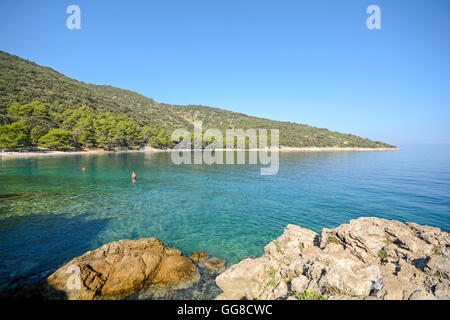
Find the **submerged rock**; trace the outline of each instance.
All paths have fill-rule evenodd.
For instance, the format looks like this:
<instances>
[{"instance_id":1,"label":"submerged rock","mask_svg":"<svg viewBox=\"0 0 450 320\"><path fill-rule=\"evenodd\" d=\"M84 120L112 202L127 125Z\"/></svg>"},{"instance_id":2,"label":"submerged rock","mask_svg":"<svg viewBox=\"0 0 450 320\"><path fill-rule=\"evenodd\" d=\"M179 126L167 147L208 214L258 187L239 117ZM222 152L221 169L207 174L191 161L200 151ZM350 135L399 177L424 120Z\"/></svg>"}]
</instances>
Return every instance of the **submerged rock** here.
<instances>
[{"instance_id":1,"label":"submerged rock","mask_svg":"<svg viewBox=\"0 0 450 320\"><path fill-rule=\"evenodd\" d=\"M376 218L361 218L333 229L323 229L321 235L298 226L288 225L281 236L266 246L262 257L255 259L246 259L228 269L216 278L217 285L224 291L216 299L293 299L293 293L300 299L317 299L326 297L332 299L450 299L450 267L449 252L450 240L449 233L436 228L410 223L404 223Z\"/></svg>"},{"instance_id":2,"label":"submerged rock","mask_svg":"<svg viewBox=\"0 0 450 320\"><path fill-rule=\"evenodd\" d=\"M109 243L95 250L86 253L70 261L58 269L46 279L40 288L43 297L51 299L80 299L84 300L99 299L111 299L124 298L141 288L149 286L178 289L192 286L200 277L197 267L191 260L183 256L180 250L168 248L157 238L149 239L125 240Z\"/></svg>"},{"instance_id":3,"label":"submerged rock","mask_svg":"<svg viewBox=\"0 0 450 320\"><path fill-rule=\"evenodd\" d=\"M211 257L204 262L205 267L218 273L220 273L224 271L225 267L225 261L216 257Z\"/></svg>"},{"instance_id":4,"label":"submerged rock","mask_svg":"<svg viewBox=\"0 0 450 320\"><path fill-rule=\"evenodd\" d=\"M189 254L189 258L193 261L197 263L202 262L203 262L208 258L208 254L204 251L200 251L198 252L192 252Z\"/></svg>"}]
</instances>

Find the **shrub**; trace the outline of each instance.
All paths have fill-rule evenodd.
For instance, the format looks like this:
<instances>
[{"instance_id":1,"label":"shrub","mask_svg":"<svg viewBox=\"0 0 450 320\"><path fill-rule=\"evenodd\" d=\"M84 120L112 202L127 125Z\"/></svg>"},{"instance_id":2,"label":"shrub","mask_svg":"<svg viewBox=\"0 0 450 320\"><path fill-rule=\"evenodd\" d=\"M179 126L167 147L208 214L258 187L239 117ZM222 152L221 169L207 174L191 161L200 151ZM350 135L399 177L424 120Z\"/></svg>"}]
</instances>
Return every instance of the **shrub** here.
<instances>
[{"instance_id":1,"label":"shrub","mask_svg":"<svg viewBox=\"0 0 450 320\"><path fill-rule=\"evenodd\" d=\"M275 278L276 270L272 265L269 270L269 273L272 279L273 279Z\"/></svg>"},{"instance_id":2,"label":"shrub","mask_svg":"<svg viewBox=\"0 0 450 320\"><path fill-rule=\"evenodd\" d=\"M272 280L268 281L267 286L270 286L275 287L276 285L276 281L274 279L270 279Z\"/></svg>"},{"instance_id":3,"label":"shrub","mask_svg":"<svg viewBox=\"0 0 450 320\"><path fill-rule=\"evenodd\" d=\"M297 294L297 299L300 300L326 300L329 298L326 296L324 296L311 290L306 289L306 290Z\"/></svg>"},{"instance_id":4,"label":"shrub","mask_svg":"<svg viewBox=\"0 0 450 320\"><path fill-rule=\"evenodd\" d=\"M332 243L340 244L340 242L338 238L334 236L328 236L328 240L331 244Z\"/></svg>"},{"instance_id":5,"label":"shrub","mask_svg":"<svg viewBox=\"0 0 450 320\"><path fill-rule=\"evenodd\" d=\"M439 253L439 248L440 247L436 246L434 248L433 246L432 253L434 255L439 255L440 251Z\"/></svg>"},{"instance_id":6,"label":"shrub","mask_svg":"<svg viewBox=\"0 0 450 320\"><path fill-rule=\"evenodd\" d=\"M378 256L381 260L387 259L388 255L384 249L381 249L380 251L379 249Z\"/></svg>"}]
</instances>

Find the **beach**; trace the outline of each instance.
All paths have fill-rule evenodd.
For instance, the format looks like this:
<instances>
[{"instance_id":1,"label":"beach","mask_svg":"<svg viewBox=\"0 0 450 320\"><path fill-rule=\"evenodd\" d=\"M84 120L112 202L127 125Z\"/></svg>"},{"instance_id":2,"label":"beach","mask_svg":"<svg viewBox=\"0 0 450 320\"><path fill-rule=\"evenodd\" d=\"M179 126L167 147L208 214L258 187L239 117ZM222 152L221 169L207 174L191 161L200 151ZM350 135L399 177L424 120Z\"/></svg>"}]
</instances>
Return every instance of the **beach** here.
<instances>
[{"instance_id":1,"label":"beach","mask_svg":"<svg viewBox=\"0 0 450 320\"><path fill-rule=\"evenodd\" d=\"M27 151L6 151L0 152L0 159L9 159L35 157L71 155L87 155L100 154L123 153L140 153L163 152L170 152L174 149L159 149L147 147L139 150L119 150L115 151L99 150L88 150L66 151L41 151L37 150ZM401 150L398 148L356 148L348 147L350 148L332 147L283 147L277 149L281 152L353 152L376 151L392 151ZM233 149L233 151L251 151L270 150L272 149ZM228 149L224 149L215 149L215 151L225 151ZM189 149L181 149L177 151L189 151Z\"/></svg>"}]
</instances>

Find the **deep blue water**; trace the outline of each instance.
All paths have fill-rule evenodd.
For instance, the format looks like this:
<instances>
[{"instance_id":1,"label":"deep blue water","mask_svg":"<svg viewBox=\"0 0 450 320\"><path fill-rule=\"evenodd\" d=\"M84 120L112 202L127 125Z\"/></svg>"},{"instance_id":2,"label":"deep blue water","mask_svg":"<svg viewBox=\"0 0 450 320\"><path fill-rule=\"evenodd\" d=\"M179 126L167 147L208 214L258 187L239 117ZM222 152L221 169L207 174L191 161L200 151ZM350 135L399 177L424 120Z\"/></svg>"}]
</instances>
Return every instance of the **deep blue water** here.
<instances>
[{"instance_id":1,"label":"deep blue water","mask_svg":"<svg viewBox=\"0 0 450 320\"><path fill-rule=\"evenodd\" d=\"M98 155L70 155L0 161L0 289L14 280L53 269L72 258L111 241L127 238L158 237L168 245L186 252L203 250L233 263L246 257L260 255L268 242L280 235L287 224L296 224L319 232L322 227L335 227L352 219L364 216L374 216L436 226L450 231L450 149L445 147L408 146L399 151L379 152L304 153L297 152L281 153L279 174L272 176L261 176L258 165L188 165L175 166L166 153L125 153ZM134 185L129 177L133 169L139 176Z\"/></svg>"}]
</instances>

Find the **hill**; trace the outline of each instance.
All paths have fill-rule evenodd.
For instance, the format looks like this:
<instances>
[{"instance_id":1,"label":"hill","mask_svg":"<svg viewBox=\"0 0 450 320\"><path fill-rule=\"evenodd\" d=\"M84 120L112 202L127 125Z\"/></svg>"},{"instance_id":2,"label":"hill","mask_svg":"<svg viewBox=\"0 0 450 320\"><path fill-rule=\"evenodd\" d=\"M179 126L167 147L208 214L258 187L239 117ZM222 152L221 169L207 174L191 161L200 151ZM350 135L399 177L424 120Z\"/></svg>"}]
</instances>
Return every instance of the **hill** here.
<instances>
[{"instance_id":1,"label":"hill","mask_svg":"<svg viewBox=\"0 0 450 320\"><path fill-rule=\"evenodd\" d=\"M280 129L280 145L290 147L338 147L391 148L388 144L359 137L349 134L343 134L302 124L274 121L225 110L197 105L182 106L159 103L138 93L109 86L89 84L69 78L48 67L44 67L5 52L0 51L0 149L46 148L51 149L92 148L112 149L123 148L136 149L146 145L158 148L172 147L176 142L170 141L170 133L177 128L185 128L193 132L193 123L197 120L203 121L203 129L216 128L223 130L233 127L243 129L253 128Z\"/></svg>"}]
</instances>

